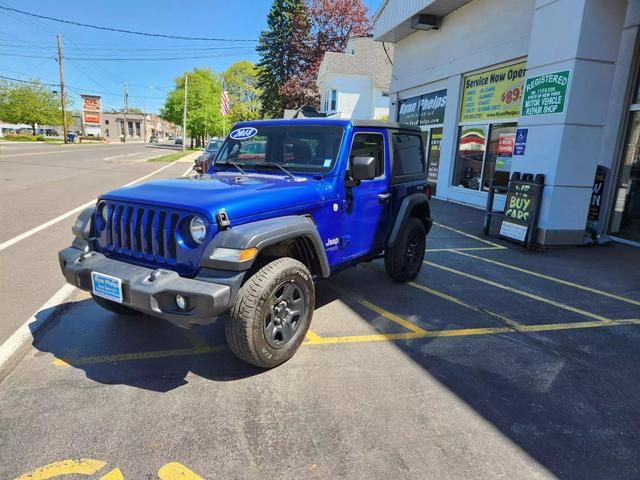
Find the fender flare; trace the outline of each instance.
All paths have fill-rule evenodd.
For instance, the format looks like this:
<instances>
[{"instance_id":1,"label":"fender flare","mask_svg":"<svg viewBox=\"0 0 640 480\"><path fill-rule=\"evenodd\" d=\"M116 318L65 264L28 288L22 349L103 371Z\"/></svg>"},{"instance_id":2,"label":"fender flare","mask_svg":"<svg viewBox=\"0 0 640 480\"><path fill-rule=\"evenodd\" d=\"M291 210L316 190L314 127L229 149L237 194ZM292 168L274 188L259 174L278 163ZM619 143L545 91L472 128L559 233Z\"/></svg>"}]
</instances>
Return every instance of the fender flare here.
<instances>
[{"instance_id":1,"label":"fender flare","mask_svg":"<svg viewBox=\"0 0 640 480\"><path fill-rule=\"evenodd\" d=\"M247 270L253 265L255 258L241 262L235 262L213 259L211 257L215 248L243 249L255 247L260 251L269 246L287 240L303 237L310 241L319 262L323 277L327 278L330 274L330 268L322 240L312 219L306 216L294 215L262 220L240 225L217 233L206 248L201 259L201 266L209 268L240 271Z\"/></svg>"},{"instance_id":2,"label":"fender flare","mask_svg":"<svg viewBox=\"0 0 640 480\"><path fill-rule=\"evenodd\" d=\"M423 193L412 193L403 199L399 209L388 240L386 246L391 247L395 246L400 230L408 218L415 207L422 205L426 205L427 216L419 219L423 221L427 233L428 234L433 223L431 218L429 202L427 196Z\"/></svg>"}]
</instances>

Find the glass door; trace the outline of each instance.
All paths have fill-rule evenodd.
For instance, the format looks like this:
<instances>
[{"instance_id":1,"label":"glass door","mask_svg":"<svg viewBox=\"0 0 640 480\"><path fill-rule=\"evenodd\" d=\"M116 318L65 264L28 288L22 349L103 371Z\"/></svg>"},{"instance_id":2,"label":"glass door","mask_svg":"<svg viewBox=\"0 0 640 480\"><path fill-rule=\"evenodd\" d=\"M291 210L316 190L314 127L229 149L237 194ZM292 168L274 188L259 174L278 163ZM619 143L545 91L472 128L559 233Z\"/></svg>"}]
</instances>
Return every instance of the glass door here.
<instances>
[{"instance_id":1,"label":"glass door","mask_svg":"<svg viewBox=\"0 0 640 480\"><path fill-rule=\"evenodd\" d=\"M610 234L636 242L640 242L640 105L632 105L625 149L615 195L615 200L611 217Z\"/></svg>"}]
</instances>

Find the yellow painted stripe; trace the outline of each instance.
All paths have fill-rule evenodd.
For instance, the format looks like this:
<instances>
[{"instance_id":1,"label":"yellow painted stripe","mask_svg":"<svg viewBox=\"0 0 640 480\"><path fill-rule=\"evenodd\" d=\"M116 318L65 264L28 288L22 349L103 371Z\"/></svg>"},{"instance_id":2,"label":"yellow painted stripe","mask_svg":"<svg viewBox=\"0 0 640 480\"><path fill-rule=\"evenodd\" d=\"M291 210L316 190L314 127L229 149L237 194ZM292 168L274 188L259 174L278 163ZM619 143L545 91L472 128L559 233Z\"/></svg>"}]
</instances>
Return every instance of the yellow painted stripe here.
<instances>
[{"instance_id":1,"label":"yellow painted stripe","mask_svg":"<svg viewBox=\"0 0 640 480\"><path fill-rule=\"evenodd\" d=\"M424 250L428 253L435 252L446 252L469 251L476 251L499 250L503 250L507 247L496 247L490 246L492 247L470 247L448 248L438 248L428 249Z\"/></svg>"},{"instance_id":2,"label":"yellow painted stripe","mask_svg":"<svg viewBox=\"0 0 640 480\"><path fill-rule=\"evenodd\" d=\"M498 249L507 249L507 247L500 245L482 238L454 228L440 223L434 222L434 225L454 232L464 236L481 242L492 246Z\"/></svg>"},{"instance_id":3,"label":"yellow painted stripe","mask_svg":"<svg viewBox=\"0 0 640 480\"><path fill-rule=\"evenodd\" d=\"M58 359L53 361L53 366L66 366L71 365L75 366L100 363L117 362L137 360L143 360L175 357L215 353L228 351L227 345L219 345L217 346L211 346L204 348L191 348L133 353L80 357L76 358Z\"/></svg>"},{"instance_id":4,"label":"yellow painted stripe","mask_svg":"<svg viewBox=\"0 0 640 480\"><path fill-rule=\"evenodd\" d=\"M306 339L311 342L316 341L322 338L321 336L310 330L308 330L306 334Z\"/></svg>"},{"instance_id":5,"label":"yellow painted stripe","mask_svg":"<svg viewBox=\"0 0 640 480\"><path fill-rule=\"evenodd\" d=\"M413 323L402 318L382 308L367 301L367 300L362 299L358 301L360 304L384 317L400 325L414 333L424 335L427 331L423 329Z\"/></svg>"},{"instance_id":6,"label":"yellow painted stripe","mask_svg":"<svg viewBox=\"0 0 640 480\"><path fill-rule=\"evenodd\" d=\"M488 263L506 268L540 278L558 283L564 285L579 289L627 303L640 306L640 301L635 300L624 297L604 291L568 281L555 277L543 274L530 270L494 260L463 252L462 249L452 249L453 252Z\"/></svg>"},{"instance_id":7,"label":"yellow painted stripe","mask_svg":"<svg viewBox=\"0 0 640 480\"><path fill-rule=\"evenodd\" d=\"M124 480L124 476L119 468L115 468L115 469L102 476L101 476L99 480Z\"/></svg>"},{"instance_id":8,"label":"yellow painted stripe","mask_svg":"<svg viewBox=\"0 0 640 480\"><path fill-rule=\"evenodd\" d=\"M421 290L438 297L481 314L487 314L508 325L514 328L518 328L521 324L509 318L482 308L471 305L455 297L414 282L409 282L408 285Z\"/></svg>"},{"instance_id":9,"label":"yellow painted stripe","mask_svg":"<svg viewBox=\"0 0 640 480\"><path fill-rule=\"evenodd\" d=\"M106 465L106 462L90 459L70 459L66 460L58 461L24 474L15 480L44 480L64 475L92 475Z\"/></svg>"},{"instance_id":10,"label":"yellow painted stripe","mask_svg":"<svg viewBox=\"0 0 640 480\"><path fill-rule=\"evenodd\" d=\"M403 334L390 334L323 337L317 341L304 343L307 345L322 345L352 343L368 343L372 342L406 340L427 338L450 337L459 337L504 334L516 334L580 329L589 328L596 328L611 327L629 325L640 325L640 319L631 319L627 320L615 320L608 322L595 321L564 323L533 325L521 325L516 329L509 327L494 327L442 330L436 331L432 330L422 334L409 333Z\"/></svg>"},{"instance_id":11,"label":"yellow painted stripe","mask_svg":"<svg viewBox=\"0 0 640 480\"><path fill-rule=\"evenodd\" d=\"M177 462L173 462L165 465L158 471L158 475L161 480L204 480L204 479L183 465Z\"/></svg>"},{"instance_id":12,"label":"yellow painted stripe","mask_svg":"<svg viewBox=\"0 0 640 480\"><path fill-rule=\"evenodd\" d=\"M427 265L477 281L516 294L544 303L593 319L606 323L611 321L611 320L603 316L552 300L538 295L501 284L491 280L448 267L431 262L423 262Z\"/></svg>"}]
</instances>

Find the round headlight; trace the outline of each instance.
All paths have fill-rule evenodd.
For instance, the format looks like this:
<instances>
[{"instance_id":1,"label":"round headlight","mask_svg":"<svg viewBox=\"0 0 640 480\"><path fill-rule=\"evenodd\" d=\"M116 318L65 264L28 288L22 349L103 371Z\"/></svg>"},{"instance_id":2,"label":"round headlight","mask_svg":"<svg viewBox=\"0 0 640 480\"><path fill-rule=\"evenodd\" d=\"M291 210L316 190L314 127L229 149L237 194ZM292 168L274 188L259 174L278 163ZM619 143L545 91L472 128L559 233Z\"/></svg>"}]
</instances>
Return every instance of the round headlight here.
<instances>
[{"instance_id":1,"label":"round headlight","mask_svg":"<svg viewBox=\"0 0 640 480\"><path fill-rule=\"evenodd\" d=\"M205 240L206 234L206 226L203 220L199 217L193 217L190 222L189 228L191 237L196 243L201 244Z\"/></svg>"}]
</instances>

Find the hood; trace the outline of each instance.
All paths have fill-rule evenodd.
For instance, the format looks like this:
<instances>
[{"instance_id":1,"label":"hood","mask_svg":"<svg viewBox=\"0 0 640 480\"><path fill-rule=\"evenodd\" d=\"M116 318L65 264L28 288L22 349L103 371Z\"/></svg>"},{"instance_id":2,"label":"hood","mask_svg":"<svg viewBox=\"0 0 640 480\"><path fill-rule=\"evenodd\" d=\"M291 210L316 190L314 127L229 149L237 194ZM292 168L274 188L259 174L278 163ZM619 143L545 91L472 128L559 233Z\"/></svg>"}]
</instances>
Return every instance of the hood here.
<instances>
[{"instance_id":1,"label":"hood","mask_svg":"<svg viewBox=\"0 0 640 480\"><path fill-rule=\"evenodd\" d=\"M276 210L320 202L325 199L324 192L328 186L325 181L299 176L294 180L288 176L255 174L242 174L224 172L213 175L204 175L194 178L163 179L121 188L109 192L101 196L102 199L148 205L156 205L161 207L196 212L201 214L213 223L217 210L224 208L232 220Z\"/></svg>"}]
</instances>

